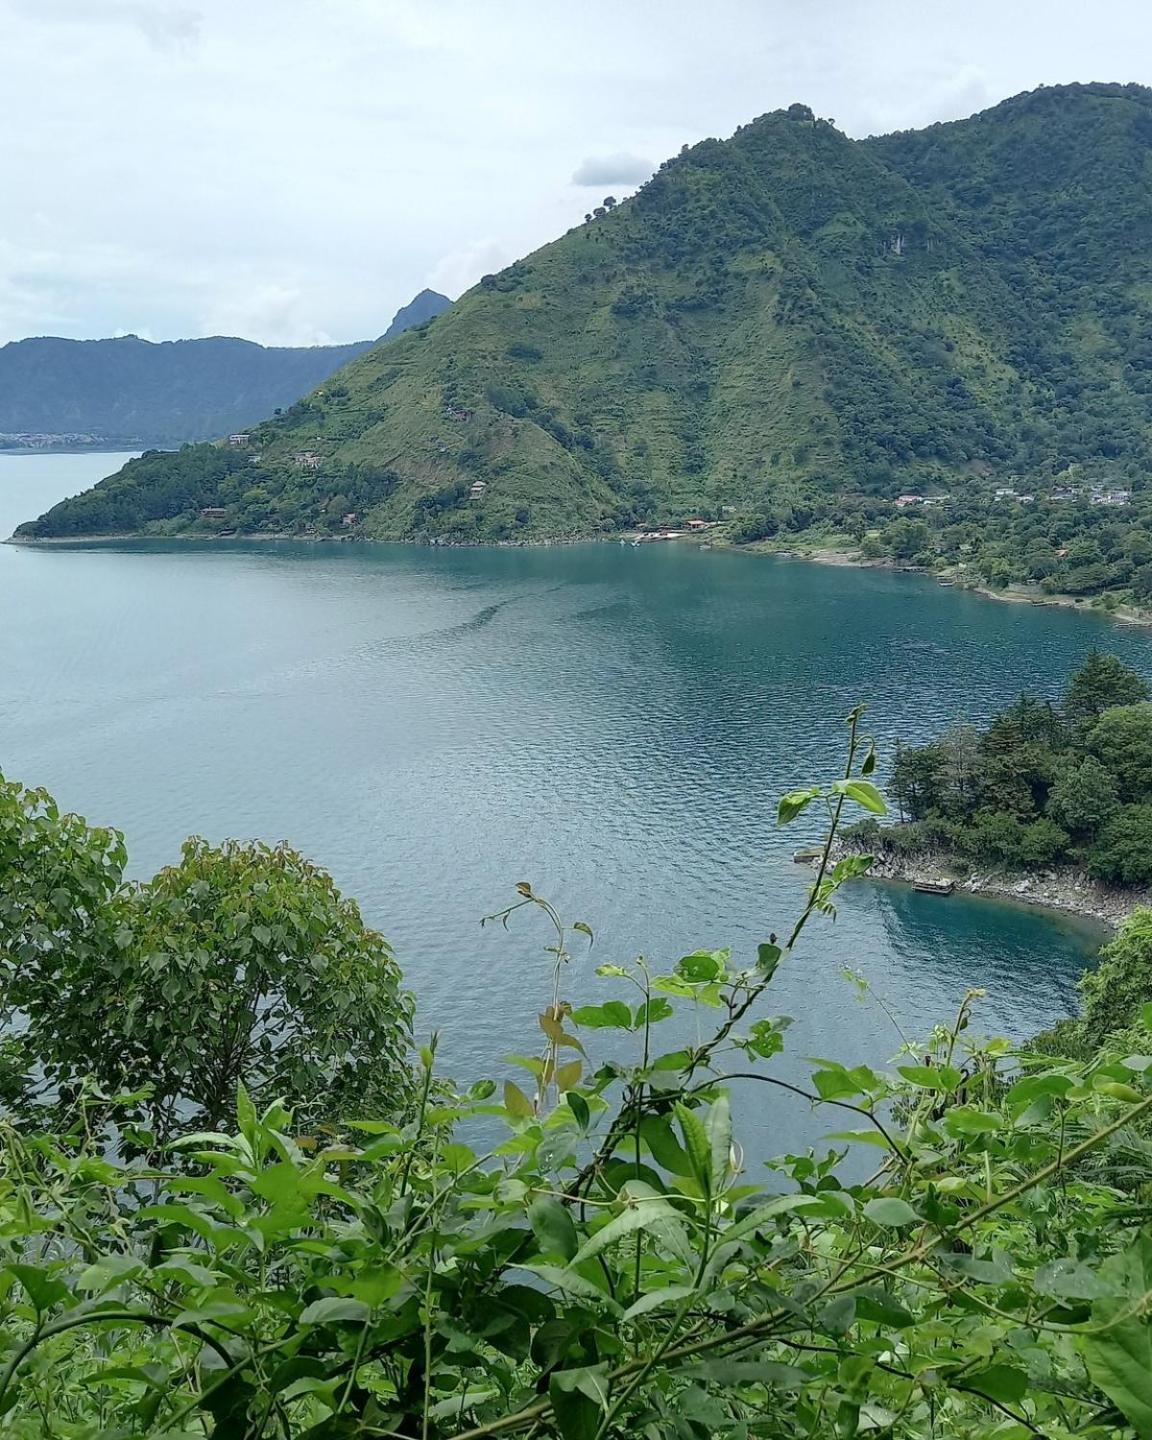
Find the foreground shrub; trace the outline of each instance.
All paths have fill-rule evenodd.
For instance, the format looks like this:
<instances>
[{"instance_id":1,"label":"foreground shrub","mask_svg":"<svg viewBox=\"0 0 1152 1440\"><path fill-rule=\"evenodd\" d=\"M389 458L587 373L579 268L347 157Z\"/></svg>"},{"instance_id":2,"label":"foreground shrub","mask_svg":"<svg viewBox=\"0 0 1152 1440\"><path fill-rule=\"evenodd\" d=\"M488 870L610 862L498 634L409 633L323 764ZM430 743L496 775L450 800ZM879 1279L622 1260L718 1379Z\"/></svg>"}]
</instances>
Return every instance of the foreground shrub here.
<instances>
[{"instance_id":1,"label":"foreground shrub","mask_svg":"<svg viewBox=\"0 0 1152 1440\"><path fill-rule=\"evenodd\" d=\"M30 1078L26 1103L37 1097L65 1111L82 1089L139 1092L132 1113L147 1145L190 1123L213 1127L230 1115L240 1083L262 1107L283 1093L296 1097L299 1119L312 1123L353 1103L392 1115L411 1095L409 1063L411 1002L400 988L400 971L385 940L363 924L356 904L340 896L329 875L286 846L188 841L179 862L141 886L125 882L123 837L59 812L50 796L0 779L0 1019L20 1018L13 1043Z\"/></svg>"}]
</instances>

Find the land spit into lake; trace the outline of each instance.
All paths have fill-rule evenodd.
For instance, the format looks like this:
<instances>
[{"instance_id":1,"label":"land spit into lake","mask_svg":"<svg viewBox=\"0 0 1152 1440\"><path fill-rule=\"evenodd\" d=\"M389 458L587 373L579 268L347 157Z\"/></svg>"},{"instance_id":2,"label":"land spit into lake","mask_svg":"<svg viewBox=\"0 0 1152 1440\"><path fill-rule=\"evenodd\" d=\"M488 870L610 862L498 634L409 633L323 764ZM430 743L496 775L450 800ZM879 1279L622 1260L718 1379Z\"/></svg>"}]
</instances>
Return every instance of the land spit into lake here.
<instances>
[{"instance_id":1,"label":"land spit into lake","mask_svg":"<svg viewBox=\"0 0 1152 1440\"><path fill-rule=\"evenodd\" d=\"M1152 891L1146 888L1110 886L1097 881L1076 866L1052 866L1032 871L1018 871L996 866L973 866L945 851L927 850L910 855L876 854L866 880L918 884L952 880L956 890L993 899L1004 900L1070 913L1115 929L1137 908L1152 905ZM836 859L859 853L851 844L839 843L833 852Z\"/></svg>"}]
</instances>

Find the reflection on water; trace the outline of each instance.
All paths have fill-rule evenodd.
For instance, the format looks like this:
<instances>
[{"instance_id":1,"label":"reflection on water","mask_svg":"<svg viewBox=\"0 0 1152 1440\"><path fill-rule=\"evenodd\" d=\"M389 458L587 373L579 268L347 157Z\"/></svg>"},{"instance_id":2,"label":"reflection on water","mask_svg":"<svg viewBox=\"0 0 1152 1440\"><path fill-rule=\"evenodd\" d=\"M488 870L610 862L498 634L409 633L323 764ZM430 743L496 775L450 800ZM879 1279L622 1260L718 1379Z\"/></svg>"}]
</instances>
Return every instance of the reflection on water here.
<instances>
[{"instance_id":1,"label":"reflection on water","mask_svg":"<svg viewBox=\"0 0 1152 1440\"><path fill-rule=\"evenodd\" d=\"M881 748L926 738L961 713L979 722L1026 685L1050 694L1089 646L1102 640L1147 674L1148 639L1081 614L990 603L907 575L801 565L669 546L436 551L360 545L173 544L0 550L0 764L8 773L51 787L70 808L125 828L137 874L173 858L184 834L284 836L327 867L396 943L426 1026L442 1026L452 1069L469 1077L512 1049L535 1045L535 1017L546 996L546 937L521 924L508 934L477 925L526 877L567 915L594 925L598 961L622 961L643 950L658 967L699 946L732 945L741 958L796 917L809 875L787 857L815 834L815 820L777 831L775 796L836 769L847 711L862 698ZM987 988L976 1022L987 1029L1025 1035L1066 1011L1089 943L1081 927L1013 906L859 883L843 895L837 923L814 922L799 955L775 982L772 1009L795 1016L787 1073L800 1073L804 1054L885 1060L900 1042L891 1021L841 976L859 968L911 1036L951 1014L968 987ZM0 529L110 468L104 457L0 458ZM812 1124L759 1099L757 1112L773 1137L793 1144ZM578 998L602 990L586 959L573 963L570 990Z\"/></svg>"}]
</instances>

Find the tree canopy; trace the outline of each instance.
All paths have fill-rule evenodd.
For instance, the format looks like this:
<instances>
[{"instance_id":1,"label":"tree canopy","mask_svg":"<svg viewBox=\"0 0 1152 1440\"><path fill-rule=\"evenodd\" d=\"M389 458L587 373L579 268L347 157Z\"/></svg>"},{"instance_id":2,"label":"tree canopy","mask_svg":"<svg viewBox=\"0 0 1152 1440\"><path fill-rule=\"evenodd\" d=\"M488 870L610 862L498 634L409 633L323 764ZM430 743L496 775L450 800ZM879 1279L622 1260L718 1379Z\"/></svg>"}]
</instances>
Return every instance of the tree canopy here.
<instances>
[{"instance_id":1,"label":"tree canopy","mask_svg":"<svg viewBox=\"0 0 1152 1440\"><path fill-rule=\"evenodd\" d=\"M0 779L0 1020L24 1017L14 1042L37 1098L65 1110L90 1080L107 1095L140 1091L135 1107L142 1125L159 1141L189 1122L214 1128L231 1112L241 1083L261 1106L290 1093L302 1123L356 1102L384 1115L405 1105L412 1084L408 1057L411 1011L392 952L381 936L363 924L356 904L340 896L329 875L286 846L188 841L179 862L139 886L126 881L123 837L61 812L47 794Z\"/></svg>"}]
</instances>

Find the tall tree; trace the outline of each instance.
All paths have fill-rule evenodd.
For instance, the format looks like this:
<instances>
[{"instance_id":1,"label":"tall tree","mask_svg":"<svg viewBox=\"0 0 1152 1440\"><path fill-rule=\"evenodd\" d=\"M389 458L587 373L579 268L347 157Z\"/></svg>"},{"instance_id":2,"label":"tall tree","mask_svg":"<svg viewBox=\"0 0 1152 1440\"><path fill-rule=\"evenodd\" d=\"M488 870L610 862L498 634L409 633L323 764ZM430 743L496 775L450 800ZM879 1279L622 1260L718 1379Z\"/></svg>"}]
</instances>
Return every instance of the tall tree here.
<instances>
[{"instance_id":1,"label":"tall tree","mask_svg":"<svg viewBox=\"0 0 1152 1440\"><path fill-rule=\"evenodd\" d=\"M1136 671L1125 665L1115 656L1093 648L1070 680L1064 697L1064 714L1070 724L1087 726L1105 710L1116 706L1131 705L1150 699L1149 686Z\"/></svg>"}]
</instances>

